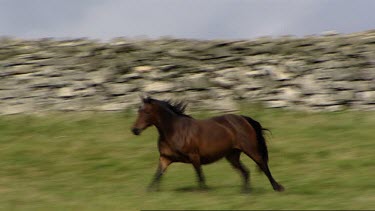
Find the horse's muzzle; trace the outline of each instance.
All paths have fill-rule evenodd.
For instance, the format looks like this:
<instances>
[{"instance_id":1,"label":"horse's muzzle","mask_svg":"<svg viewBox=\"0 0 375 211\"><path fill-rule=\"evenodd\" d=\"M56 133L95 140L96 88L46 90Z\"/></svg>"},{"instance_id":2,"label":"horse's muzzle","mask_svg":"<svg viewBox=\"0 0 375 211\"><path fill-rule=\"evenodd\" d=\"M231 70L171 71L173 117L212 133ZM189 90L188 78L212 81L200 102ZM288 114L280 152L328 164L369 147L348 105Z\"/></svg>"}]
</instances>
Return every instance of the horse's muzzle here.
<instances>
[{"instance_id":1,"label":"horse's muzzle","mask_svg":"<svg viewBox=\"0 0 375 211\"><path fill-rule=\"evenodd\" d=\"M141 129L136 128L132 128L132 133L135 135L140 135L141 131Z\"/></svg>"}]
</instances>

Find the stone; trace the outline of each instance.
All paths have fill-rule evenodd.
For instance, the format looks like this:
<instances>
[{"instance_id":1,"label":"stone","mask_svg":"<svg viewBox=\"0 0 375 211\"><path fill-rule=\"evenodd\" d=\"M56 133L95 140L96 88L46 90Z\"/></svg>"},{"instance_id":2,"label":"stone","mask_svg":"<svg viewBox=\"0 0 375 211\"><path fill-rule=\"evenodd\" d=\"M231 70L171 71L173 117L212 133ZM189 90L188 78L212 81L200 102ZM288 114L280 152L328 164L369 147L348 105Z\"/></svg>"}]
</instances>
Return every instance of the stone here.
<instances>
[{"instance_id":1,"label":"stone","mask_svg":"<svg viewBox=\"0 0 375 211\"><path fill-rule=\"evenodd\" d=\"M233 93L240 99L244 99L246 98L250 99L254 97L254 95L259 94L260 93L255 91L260 90L265 86L262 83L256 80L252 80L250 81L246 81L248 82L239 85L233 88Z\"/></svg>"},{"instance_id":2,"label":"stone","mask_svg":"<svg viewBox=\"0 0 375 211\"><path fill-rule=\"evenodd\" d=\"M227 113L229 113L234 112L239 110L238 104L233 100L229 98L222 98L224 99L210 100L208 99L200 101L191 106L197 109L208 109L211 111L215 110L216 111ZM211 108L216 108L214 109Z\"/></svg>"},{"instance_id":3,"label":"stone","mask_svg":"<svg viewBox=\"0 0 375 211\"><path fill-rule=\"evenodd\" d=\"M91 81L74 81L72 85L71 83L71 87L72 87L74 91L81 90L83 90L93 85L89 82Z\"/></svg>"},{"instance_id":4,"label":"stone","mask_svg":"<svg viewBox=\"0 0 375 211\"><path fill-rule=\"evenodd\" d=\"M312 74L308 74L310 75L306 75L295 80L295 84L299 87L300 87L301 92L303 95L322 94L330 93L328 92L330 91L326 89L323 85L323 84L314 79L314 75Z\"/></svg>"},{"instance_id":5,"label":"stone","mask_svg":"<svg viewBox=\"0 0 375 211\"><path fill-rule=\"evenodd\" d=\"M69 83L61 78L49 78L39 77L32 80L27 85L31 88L43 88L47 87L60 88L69 85Z\"/></svg>"},{"instance_id":6,"label":"stone","mask_svg":"<svg viewBox=\"0 0 375 211\"><path fill-rule=\"evenodd\" d=\"M64 80L73 81L85 81L89 80L88 75L86 72L73 70L65 70L64 77L63 81Z\"/></svg>"},{"instance_id":7,"label":"stone","mask_svg":"<svg viewBox=\"0 0 375 211\"><path fill-rule=\"evenodd\" d=\"M88 77L90 81L91 80L93 84L101 84L107 81L107 77L105 72L101 71L94 71L96 72L92 72L88 73Z\"/></svg>"},{"instance_id":8,"label":"stone","mask_svg":"<svg viewBox=\"0 0 375 211\"><path fill-rule=\"evenodd\" d=\"M288 106L289 105L288 102L281 100L273 100L269 101L266 101L265 103L267 107L274 108L283 108Z\"/></svg>"},{"instance_id":9,"label":"stone","mask_svg":"<svg viewBox=\"0 0 375 211\"><path fill-rule=\"evenodd\" d=\"M48 98L49 98L56 93L51 93L52 91L48 88L39 88L37 89L32 91L26 94L28 95L24 98L38 99L37 100ZM21 95L17 96L20 97L20 96Z\"/></svg>"},{"instance_id":10,"label":"stone","mask_svg":"<svg viewBox=\"0 0 375 211\"><path fill-rule=\"evenodd\" d=\"M262 69L259 70L251 70L246 72L245 75L246 76L251 78L255 78L262 77L268 75L267 73L268 72Z\"/></svg>"},{"instance_id":11,"label":"stone","mask_svg":"<svg viewBox=\"0 0 375 211\"><path fill-rule=\"evenodd\" d=\"M100 106L99 109L99 110L106 111L117 111L124 110L127 106L127 104L125 103L119 103L113 102L115 103L108 103Z\"/></svg>"},{"instance_id":12,"label":"stone","mask_svg":"<svg viewBox=\"0 0 375 211\"><path fill-rule=\"evenodd\" d=\"M200 94L203 98L201 99L229 99L234 97L234 95L233 91L228 89L212 88L212 90L211 88L207 94L200 92L202 94Z\"/></svg>"},{"instance_id":13,"label":"stone","mask_svg":"<svg viewBox=\"0 0 375 211\"><path fill-rule=\"evenodd\" d=\"M331 81L332 77L332 76L335 71L334 69L322 69L320 68L315 70L313 76L314 80L318 81L319 80L327 80Z\"/></svg>"},{"instance_id":14,"label":"stone","mask_svg":"<svg viewBox=\"0 0 375 211\"><path fill-rule=\"evenodd\" d=\"M259 101L263 96L263 94L261 90L250 90L243 93L243 95L239 98L245 99L251 102Z\"/></svg>"},{"instance_id":15,"label":"stone","mask_svg":"<svg viewBox=\"0 0 375 211\"><path fill-rule=\"evenodd\" d=\"M30 73L34 73L36 71L35 68L34 69L32 65L24 64L20 64L22 65L17 65L10 67L6 72L5 70L2 74L3 76L12 75L25 74Z\"/></svg>"},{"instance_id":16,"label":"stone","mask_svg":"<svg viewBox=\"0 0 375 211\"><path fill-rule=\"evenodd\" d=\"M34 111L35 108L32 108L34 107L27 104L18 104L16 105L2 105L2 108L0 110L0 114L6 115L10 115L24 113L29 113L33 111Z\"/></svg>"},{"instance_id":17,"label":"stone","mask_svg":"<svg viewBox=\"0 0 375 211\"><path fill-rule=\"evenodd\" d=\"M281 88L277 91L281 92L278 95L280 99L287 101L300 101L301 97L300 91L299 91L296 89L289 87L283 87L285 88Z\"/></svg>"},{"instance_id":18,"label":"stone","mask_svg":"<svg viewBox=\"0 0 375 211\"><path fill-rule=\"evenodd\" d=\"M375 91L375 77L373 81L355 81L350 83L353 85L353 90L358 91L356 92L371 91Z\"/></svg>"},{"instance_id":19,"label":"stone","mask_svg":"<svg viewBox=\"0 0 375 211\"><path fill-rule=\"evenodd\" d=\"M180 79L180 84L188 90L204 90L209 89L210 85L207 74L203 73L198 73L200 74L194 74L190 76L186 76L186 77Z\"/></svg>"},{"instance_id":20,"label":"stone","mask_svg":"<svg viewBox=\"0 0 375 211\"><path fill-rule=\"evenodd\" d=\"M334 81L354 81L358 79L360 79L360 75L356 73L357 72L353 69L339 69L339 71L335 71L335 72L331 74Z\"/></svg>"},{"instance_id":21,"label":"stone","mask_svg":"<svg viewBox=\"0 0 375 211\"><path fill-rule=\"evenodd\" d=\"M330 88L337 91L346 90L353 90L354 88L354 83L343 81L334 81L329 84Z\"/></svg>"},{"instance_id":22,"label":"stone","mask_svg":"<svg viewBox=\"0 0 375 211\"><path fill-rule=\"evenodd\" d=\"M120 97L120 101L125 103L129 106L139 105L141 102L140 97L140 93L134 92L132 92Z\"/></svg>"},{"instance_id":23,"label":"stone","mask_svg":"<svg viewBox=\"0 0 375 211\"><path fill-rule=\"evenodd\" d=\"M83 103L78 100L67 99L63 99L65 100L60 101L52 106L53 111L54 110L61 111L80 111L82 109L83 105Z\"/></svg>"},{"instance_id":24,"label":"stone","mask_svg":"<svg viewBox=\"0 0 375 211\"><path fill-rule=\"evenodd\" d=\"M172 78L176 77L181 74L177 71L173 71L165 72L158 70L154 70L156 71L152 71L146 74L144 74L144 77L148 79L155 80L162 80L168 78Z\"/></svg>"},{"instance_id":25,"label":"stone","mask_svg":"<svg viewBox=\"0 0 375 211\"><path fill-rule=\"evenodd\" d=\"M19 83L25 84L29 83L35 79L38 78L32 73L28 73L26 74L14 75L13 78L14 79Z\"/></svg>"},{"instance_id":26,"label":"stone","mask_svg":"<svg viewBox=\"0 0 375 211\"><path fill-rule=\"evenodd\" d=\"M355 92L352 90L344 90L342 91L338 91L331 97L335 98L333 99L339 101L343 103L347 103L355 100Z\"/></svg>"},{"instance_id":27,"label":"stone","mask_svg":"<svg viewBox=\"0 0 375 211\"><path fill-rule=\"evenodd\" d=\"M210 80L214 85L215 85L225 88L229 88L233 87L236 83L236 81L227 79L223 77L217 77Z\"/></svg>"},{"instance_id":28,"label":"stone","mask_svg":"<svg viewBox=\"0 0 375 211\"><path fill-rule=\"evenodd\" d=\"M125 95L129 92L131 92L137 90L137 86L133 85L134 84L118 83L112 83L108 84L105 84L106 91L111 95L116 96L121 95Z\"/></svg>"},{"instance_id":29,"label":"stone","mask_svg":"<svg viewBox=\"0 0 375 211\"><path fill-rule=\"evenodd\" d=\"M216 100L214 104L215 105L210 108L215 108L215 110L223 111L225 112L229 112L238 111L239 109L239 108L236 102L229 98L223 98L225 99Z\"/></svg>"},{"instance_id":30,"label":"stone","mask_svg":"<svg viewBox=\"0 0 375 211\"><path fill-rule=\"evenodd\" d=\"M59 69L48 66L46 67L41 67L41 69L33 75L43 76L52 77L59 77L63 76L63 74Z\"/></svg>"},{"instance_id":31,"label":"stone","mask_svg":"<svg viewBox=\"0 0 375 211\"><path fill-rule=\"evenodd\" d=\"M326 106L322 108L322 110L330 112L339 111L343 110L344 108L344 106L342 105L333 105L329 106Z\"/></svg>"},{"instance_id":32,"label":"stone","mask_svg":"<svg viewBox=\"0 0 375 211\"><path fill-rule=\"evenodd\" d=\"M306 71L307 68L305 67L307 66L305 62L301 60L288 60L284 62L284 64L286 67L288 72L291 72L296 74L300 74Z\"/></svg>"},{"instance_id":33,"label":"stone","mask_svg":"<svg viewBox=\"0 0 375 211\"><path fill-rule=\"evenodd\" d=\"M290 80L291 78L291 74L287 73L285 69L285 67L279 67L268 65L266 66L262 66L262 69L268 73L273 80L280 81Z\"/></svg>"},{"instance_id":34,"label":"stone","mask_svg":"<svg viewBox=\"0 0 375 211\"><path fill-rule=\"evenodd\" d=\"M88 88L76 91L74 92L79 96L86 97L90 96L94 96L96 93L96 89L94 87L90 87Z\"/></svg>"},{"instance_id":35,"label":"stone","mask_svg":"<svg viewBox=\"0 0 375 211\"><path fill-rule=\"evenodd\" d=\"M362 69L358 74L358 78L359 80L363 80L370 81L375 79L375 66L374 68ZM375 64L375 57L374 59L374 66Z\"/></svg>"},{"instance_id":36,"label":"stone","mask_svg":"<svg viewBox=\"0 0 375 211\"><path fill-rule=\"evenodd\" d=\"M158 93L162 92L171 91L175 88L174 84L169 82L155 82L147 83L146 81L146 85L143 87L143 91L149 93Z\"/></svg>"},{"instance_id":37,"label":"stone","mask_svg":"<svg viewBox=\"0 0 375 211\"><path fill-rule=\"evenodd\" d=\"M231 80L236 80L241 79L241 75L242 76L244 71L243 71L239 68L225 68L225 69L213 72L216 73L214 74Z\"/></svg>"},{"instance_id":38,"label":"stone","mask_svg":"<svg viewBox=\"0 0 375 211\"><path fill-rule=\"evenodd\" d=\"M183 92L182 93L176 96L182 97L190 102L201 101L205 100L210 99L211 94L209 91L208 93L206 92L193 90L190 90Z\"/></svg>"},{"instance_id":39,"label":"stone","mask_svg":"<svg viewBox=\"0 0 375 211\"><path fill-rule=\"evenodd\" d=\"M243 62L245 65L252 66L256 65L261 64L267 63L267 59L268 59L266 55L256 55L252 56L248 56L244 58Z\"/></svg>"},{"instance_id":40,"label":"stone","mask_svg":"<svg viewBox=\"0 0 375 211\"><path fill-rule=\"evenodd\" d=\"M340 103L336 100L333 100L335 99L331 96L327 94L314 94L316 95L312 95L303 99L302 100L309 105L316 106L328 106L337 105Z\"/></svg>"},{"instance_id":41,"label":"stone","mask_svg":"<svg viewBox=\"0 0 375 211\"><path fill-rule=\"evenodd\" d=\"M58 89L57 94L58 97L65 98L69 98L74 96L74 93L73 88L69 87L65 87Z\"/></svg>"},{"instance_id":42,"label":"stone","mask_svg":"<svg viewBox=\"0 0 375 211\"><path fill-rule=\"evenodd\" d=\"M18 97L16 93L14 92L16 91L11 90L13 91L5 90L0 90L0 100L4 100L17 98Z\"/></svg>"},{"instance_id":43,"label":"stone","mask_svg":"<svg viewBox=\"0 0 375 211\"><path fill-rule=\"evenodd\" d=\"M365 104L375 104L375 91L365 91L363 92L358 92L355 94L355 98L358 100L365 102Z\"/></svg>"},{"instance_id":44,"label":"stone","mask_svg":"<svg viewBox=\"0 0 375 211\"><path fill-rule=\"evenodd\" d=\"M132 80L143 78L143 77L140 73L134 72L136 73L131 73L122 75L114 80L118 83L125 82Z\"/></svg>"},{"instance_id":45,"label":"stone","mask_svg":"<svg viewBox=\"0 0 375 211\"><path fill-rule=\"evenodd\" d=\"M153 70L154 68L150 66L136 66L138 67L135 67L132 69L136 72L142 72L140 73L145 72L149 72Z\"/></svg>"}]
</instances>

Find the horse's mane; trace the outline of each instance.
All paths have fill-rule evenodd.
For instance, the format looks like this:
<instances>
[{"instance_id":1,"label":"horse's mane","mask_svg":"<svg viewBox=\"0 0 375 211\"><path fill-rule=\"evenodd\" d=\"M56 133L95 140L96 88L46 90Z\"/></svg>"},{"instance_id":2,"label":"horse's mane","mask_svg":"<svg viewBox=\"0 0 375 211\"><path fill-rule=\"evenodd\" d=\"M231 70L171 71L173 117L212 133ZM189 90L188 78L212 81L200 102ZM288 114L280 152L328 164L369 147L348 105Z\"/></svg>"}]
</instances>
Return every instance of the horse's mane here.
<instances>
[{"instance_id":1,"label":"horse's mane","mask_svg":"<svg viewBox=\"0 0 375 211\"><path fill-rule=\"evenodd\" d=\"M192 117L186 114L185 115L185 110L187 106L187 103L182 101L173 101L169 99L170 100L160 101L166 104L168 108L174 112L175 113L182 116L189 117L191 118Z\"/></svg>"},{"instance_id":2,"label":"horse's mane","mask_svg":"<svg viewBox=\"0 0 375 211\"><path fill-rule=\"evenodd\" d=\"M150 102L152 101L157 102L161 105L167 108L176 114L180 116L182 116L192 118L190 115L185 114L185 110L187 106L187 103L183 101L175 101L170 99L166 100L157 100L150 97L146 97L148 98L144 99L144 102Z\"/></svg>"}]
</instances>

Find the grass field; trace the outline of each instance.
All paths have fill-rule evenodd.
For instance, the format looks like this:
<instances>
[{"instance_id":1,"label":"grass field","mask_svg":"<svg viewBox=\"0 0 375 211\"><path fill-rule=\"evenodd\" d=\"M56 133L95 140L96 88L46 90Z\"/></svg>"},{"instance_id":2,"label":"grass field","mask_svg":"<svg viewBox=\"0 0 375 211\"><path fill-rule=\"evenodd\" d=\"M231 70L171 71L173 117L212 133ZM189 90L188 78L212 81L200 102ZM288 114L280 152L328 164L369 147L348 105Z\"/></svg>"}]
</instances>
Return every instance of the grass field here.
<instances>
[{"instance_id":1,"label":"grass field","mask_svg":"<svg viewBox=\"0 0 375 211\"><path fill-rule=\"evenodd\" d=\"M147 129L140 137L132 136L129 129L135 118L131 112L117 113L79 113L52 114L41 116L31 116L21 115L0 117L0 209L5 210L129 210L154 209L375 209L375 112L364 112L348 111L329 113L309 113L264 109L256 107L251 109L243 109L241 113L253 117L272 130L272 135L268 136L270 167L274 177L287 188L285 193L274 192L264 174L258 172L253 161L242 155L242 161L250 168L253 192L248 195L240 193L241 179L225 160L203 167L210 189L206 191L197 191L195 174L191 165L183 164L172 164L163 179L160 192L147 192L146 187L150 181L157 165L158 154L156 146L157 133L154 128ZM214 114L202 113L194 116L200 119Z\"/></svg>"}]
</instances>

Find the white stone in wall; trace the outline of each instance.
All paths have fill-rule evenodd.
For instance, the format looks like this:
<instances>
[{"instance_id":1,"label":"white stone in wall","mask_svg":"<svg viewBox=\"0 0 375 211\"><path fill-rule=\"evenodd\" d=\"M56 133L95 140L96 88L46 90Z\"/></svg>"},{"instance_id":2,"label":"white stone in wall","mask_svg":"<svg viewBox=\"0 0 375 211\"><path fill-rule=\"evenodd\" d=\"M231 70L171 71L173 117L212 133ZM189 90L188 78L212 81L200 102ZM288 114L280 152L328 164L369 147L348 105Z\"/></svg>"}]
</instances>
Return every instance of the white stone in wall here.
<instances>
[{"instance_id":1,"label":"white stone in wall","mask_svg":"<svg viewBox=\"0 0 375 211\"><path fill-rule=\"evenodd\" d=\"M288 106L289 104L288 102L281 100L270 100L272 101L267 101L265 102L267 107L274 108L283 108Z\"/></svg>"},{"instance_id":2,"label":"white stone in wall","mask_svg":"<svg viewBox=\"0 0 375 211\"><path fill-rule=\"evenodd\" d=\"M57 92L57 96L59 97L66 98L72 97L74 96L73 92L73 88L69 87L62 87L64 88L60 88Z\"/></svg>"},{"instance_id":3,"label":"white stone in wall","mask_svg":"<svg viewBox=\"0 0 375 211\"><path fill-rule=\"evenodd\" d=\"M136 67L135 67L132 69L136 72L148 72L153 70L154 68L150 66L138 66Z\"/></svg>"},{"instance_id":4,"label":"white stone in wall","mask_svg":"<svg viewBox=\"0 0 375 211\"><path fill-rule=\"evenodd\" d=\"M366 103L367 104L375 104L375 91L365 91L363 92L357 92L355 95L356 99L360 100Z\"/></svg>"},{"instance_id":5,"label":"white stone in wall","mask_svg":"<svg viewBox=\"0 0 375 211\"><path fill-rule=\"evenodd\" d=\"M144 85L143 91L149 93L156 93L169 91L173 91L174 87L175 87L173 83L167 82L151 82L147 83L146 81L145 87Z\"/></svg>"}]
</instances>

